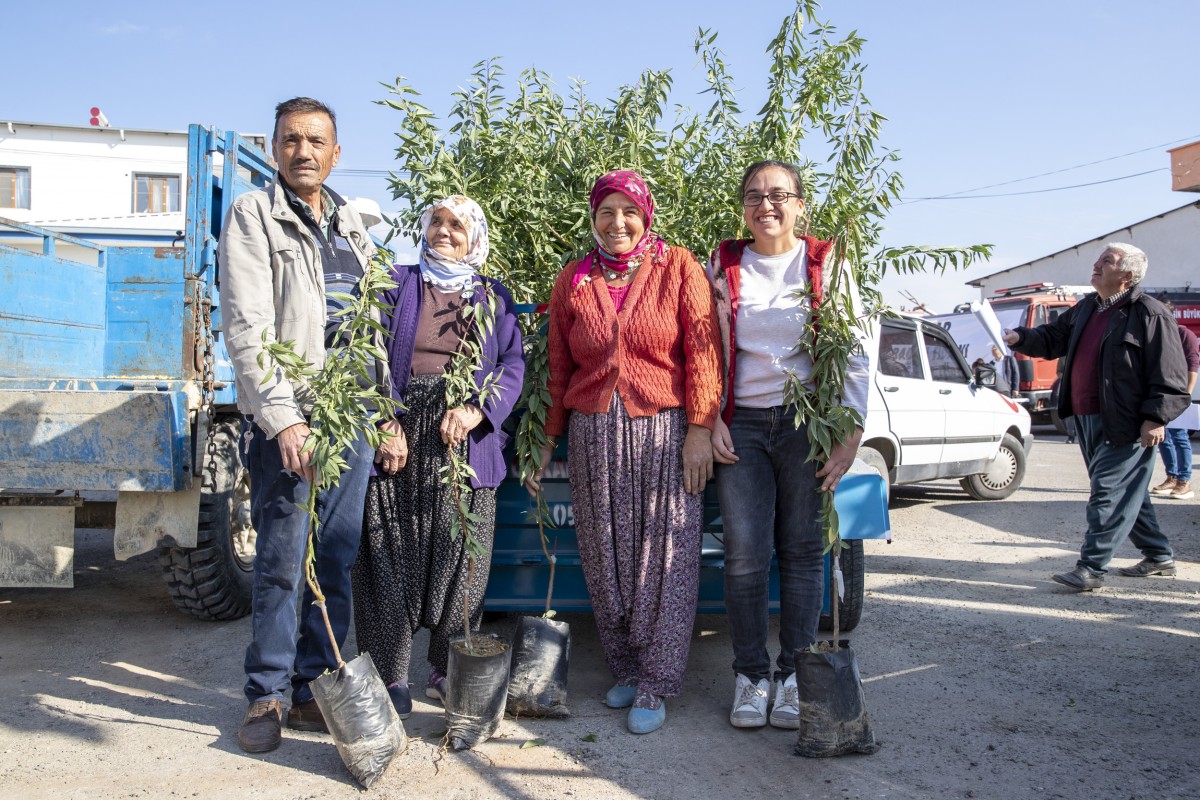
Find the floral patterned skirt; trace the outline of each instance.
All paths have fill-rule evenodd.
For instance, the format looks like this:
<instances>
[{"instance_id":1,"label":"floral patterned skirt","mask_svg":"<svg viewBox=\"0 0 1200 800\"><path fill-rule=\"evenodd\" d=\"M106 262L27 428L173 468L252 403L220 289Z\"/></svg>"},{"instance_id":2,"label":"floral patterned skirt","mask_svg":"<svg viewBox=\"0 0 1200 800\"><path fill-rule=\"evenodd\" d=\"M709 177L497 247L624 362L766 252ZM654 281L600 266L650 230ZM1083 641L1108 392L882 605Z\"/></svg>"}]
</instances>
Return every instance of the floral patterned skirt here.
<instances>
[{"instance_id":1,"label":"floral patterned skirt","mask_svg":"<svg viewBox=\"0 0 1200 800\"><path fill-rule=\"evenodd\" d=\"M684 492L682 451L688 424L683 409L668 409L648 417L630 418L615 391L607 414L572 413L569 425L569 471L580 556L606 660L618 683L661 697L680 694L689 651L697 598L702 536L702 496Z\"/></svg>"}]
</instances>

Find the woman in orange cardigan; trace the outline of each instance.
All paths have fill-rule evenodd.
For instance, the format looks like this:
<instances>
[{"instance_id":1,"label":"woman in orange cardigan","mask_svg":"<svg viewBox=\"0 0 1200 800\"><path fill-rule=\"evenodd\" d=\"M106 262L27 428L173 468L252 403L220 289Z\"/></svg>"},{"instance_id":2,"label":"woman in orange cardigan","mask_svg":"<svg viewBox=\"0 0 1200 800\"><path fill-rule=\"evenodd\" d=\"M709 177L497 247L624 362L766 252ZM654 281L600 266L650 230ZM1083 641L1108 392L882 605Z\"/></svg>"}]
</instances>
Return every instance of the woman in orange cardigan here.
<instances>
[{"instance_id":1,"label":"woman in orange cardigan","mask_svg":"<svg viewBox=\"0 0 1200 800\"><path fill-rule=\"evenodd\" d=\"M569 470L580 556L606 660L617 681L604 700L612 708L630 707L627 723L633 733L656 731L666 718L665 698L680 694L695 613L701 548L702 491L712 472L711 430L718 411L721 386L717 326L711 290L702 267L686 248L669 246L651 230L655 203L643 179L632 171L613 171L598 179L590 195L593 234L597 245L582 261L570 263L558 277L550 301L549 354L551 406L545 429L553 441L570 427ZM540 486L540 472L530 480L531 493ZM552 446L542 453L543 465L551 458Z\"/></svg>"}]
</instances>

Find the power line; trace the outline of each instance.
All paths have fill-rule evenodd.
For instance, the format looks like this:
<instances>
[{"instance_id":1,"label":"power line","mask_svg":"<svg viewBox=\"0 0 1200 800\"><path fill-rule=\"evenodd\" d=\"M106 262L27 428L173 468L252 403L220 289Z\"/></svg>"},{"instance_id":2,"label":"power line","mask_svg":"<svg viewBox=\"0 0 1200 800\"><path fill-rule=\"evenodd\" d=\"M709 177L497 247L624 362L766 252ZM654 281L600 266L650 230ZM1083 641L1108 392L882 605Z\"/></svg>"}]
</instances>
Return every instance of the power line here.
<instances>
[{"instance_id":1,"label":"power line","mask_svg":"<svg viewBox=\"0 0 1200 800\"><path fill-rule=\"evenodd\" d=\"M332 172L335 175L350 177L379 177L390 178L393 174L391 170L377 169L334 168Z\"/></svg>"},{"instance_id":2,"label":"power line","mask_svg":"<svg viewBox=\"0 0 1200 800\"><path fill-rule=\"evenodd\" d=\"M1062 173L1119 159L1166 147L1173 144L1200 139L1200 134L1147 147L1122 154L1029 176L931 197L912 198L904 200L905 203L939 199L948 199L972 192L1004 186Z\"/></svg>"},{"instance_id":3,"label":"power line","mask_svg":"<svg viewBox=\"0 0 1200 800\"><path fill-rule=\"evenodd\" d=\"M910 202L934 200L961 200L995 198L1047 193L1086 187L1125 180L1168 170L1167 166L1143 172L1102 180L1079 184L1018 192L988 194L982 195L958 196L946 195L929 197L911 198L902 202Z\"/></svg>"}]
</instances>

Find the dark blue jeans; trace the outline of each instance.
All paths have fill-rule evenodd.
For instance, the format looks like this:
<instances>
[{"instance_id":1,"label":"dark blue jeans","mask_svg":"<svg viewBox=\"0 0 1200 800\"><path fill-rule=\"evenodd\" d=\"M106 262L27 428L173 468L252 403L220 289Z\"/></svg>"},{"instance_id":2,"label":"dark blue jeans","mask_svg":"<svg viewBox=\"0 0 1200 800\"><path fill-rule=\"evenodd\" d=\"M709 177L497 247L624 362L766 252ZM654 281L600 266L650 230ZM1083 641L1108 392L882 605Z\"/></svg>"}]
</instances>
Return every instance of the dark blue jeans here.
<instances>
[{"instance_id":1,"label":"dark blue jeans","mask_svg":"<svg viewBox=\"0 0 1200 800\"><path fill-rule=\"evenodd\" d=\"M767 644L769 620L769 572L773 548L776 554L780 576L780 651L775 679L784 679L795 671L794 651L815 642L823 602L824 562L820 516L821 502L816 475L818 464L805 461L810 448L805 425L795 429L791 410L781 406L767 409L737 407L729 429L738 463L716 466L717 487L724 527L724 592L734 654L733 669L754 682L772 676Z\"/></svg>"},{"instance_id":2,"label":"dark blue jeans","mask_svg":"<svg viewBox=\"0 0 1200 800\"><path fill-rule=\"evenodd\" d=\"M1090 479L1090 495L1086 512L1088 527L1077 565L1103 576L1115 550L1127 536L1146 558L1156 561L1167 561L1173 558L1171 547L1157 520L1148 490L1153 470L1155 450L1136 443L1119 447L1107 442L1100 415L1075 416L1079 444Z\"/></svg>"},{"instance_id":3,"label":"dark blue jeans","mask_svg":"<svg viewBox=\"0 0 1200 800\"><path fill-rule=\"evenodd\" d=\"M291 677L293 703L302 703L313 699L307 683L337 665L320 610L312 606L313 596L303 577L309 517L301 507L308 499L309 483L284 469L278 444L253 423L248 424L247 466L250 475L252 520L257 534L252 607L252 641L246 651L244 666L247 677L244 692L249 701L283 699ZM338 486L321 492L316 505L320 522L316 547L317 579L325 596L329 619L340 649L344 644L352 616L350 568L356 557L363 526L364 497L374 451L362 440L343 454L350 466L342 475ZM297 600L304 598L297 617Z\"/></svg>"},{"instance_id":4,"label":"dark blue jeans","mask_svg":"<svg viewBox=\"0 0 1200 800\"><path fill-rule=\"evenodd\" d=\"M1189 437L1189 431L1181 428L1166 428L1163 442L1159 446L1159 450L1167 476L1183 482L1190 482L1192 471L1192 449Z\"/></svg>"}]
</instances>

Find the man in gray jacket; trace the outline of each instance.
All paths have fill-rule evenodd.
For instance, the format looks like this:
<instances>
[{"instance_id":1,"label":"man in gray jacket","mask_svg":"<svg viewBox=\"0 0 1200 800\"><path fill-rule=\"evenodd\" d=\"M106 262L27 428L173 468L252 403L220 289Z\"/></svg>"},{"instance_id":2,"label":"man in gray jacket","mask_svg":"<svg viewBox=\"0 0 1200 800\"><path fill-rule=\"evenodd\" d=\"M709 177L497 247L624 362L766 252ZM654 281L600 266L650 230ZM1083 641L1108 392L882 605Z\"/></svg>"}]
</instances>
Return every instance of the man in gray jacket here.
<instances>
[{"instance_id":1,"label":"man in gray jacket","mask_svg":"<svg viewBox=\"0 0 1200 800\"><path fill-rule=\"evenodd\" d=\"M1071 571L1053 575L1053 580L1075 591L1091 591L1101 586L1114 551L1127 536L1144 556L1137 565L1116 570L1123 576L1175 575L1172 549L1156 518L1148 490L1154 464L1156 446L1163 440L1165 425L1189 406L1184 358L1174 318L1161 303L1143 292L1141 285L1147 266L1146 254L1130 244L1109 243L1093 266L1091 284L1096 290L1050 324L1005 331L1005 341L1016 351L1040 358L1065 358L1057 412L1063 420L1072 416L1092 487L1087 510L1088 527L1076 566Z\"/></svg>"},{"instance_id":2,"label":"man in gray jacket","mask_svg":"<svg viewBox=\"0 0 1200 800\"><path fill-rule=\"evenodd\" d=\"M252 520L257 534L252 613L253 635L245 657L247 712L239 730L239 743L246 752L266 752L280 746L284 699L290 682L292 700L287 725L298 730L327 730L307 683L337 664L320 614L302 577L308 520L302 509L314 474L304 448L312 399L267 362L260 366L264 332L269 340L295 342L295 350L320 367L340 321L333 316L343 305L330 292L355 293L374 250L358 212L324 184L340 155L334 112L311 98L296 98L277 105L272 150L279 171L268 187L238 196L226 216L218 252L226 345L236 374L238 405L246 420L246 462L250 478ZM338 486L322 491L317 504L321 530L316 549L317 573L339 648L345 641L352 612L349 569L356 556L362 528L363 502L374 451L362 439L345 454L349 465ZM390 386L385 363L376 363L376 378L381 386ZM304 593L298 623L296 602Z\"/></svg>"}]
</instances>

